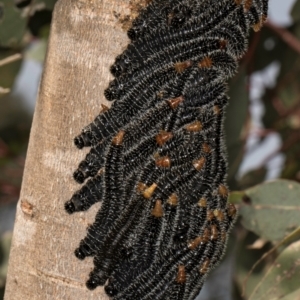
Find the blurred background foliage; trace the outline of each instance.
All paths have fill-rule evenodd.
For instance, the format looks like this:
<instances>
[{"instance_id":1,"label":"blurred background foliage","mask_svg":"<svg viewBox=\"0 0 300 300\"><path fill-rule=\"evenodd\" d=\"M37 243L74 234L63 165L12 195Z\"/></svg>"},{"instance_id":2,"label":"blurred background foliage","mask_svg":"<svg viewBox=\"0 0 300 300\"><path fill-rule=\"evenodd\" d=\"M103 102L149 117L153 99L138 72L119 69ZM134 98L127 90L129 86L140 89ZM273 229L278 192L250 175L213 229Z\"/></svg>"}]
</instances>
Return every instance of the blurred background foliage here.
<instances>
[{"instance_id":1,"label":"blurred background foliage","mask_svg":"<svg viewBox=\"0 0 300 300\"><path fill-rule=\"evenodd\" d=\"M240 216L230 239L225 260L231 263L220 273L217 269L205 285L206 294L200 299L265 300L278 299L291 300L300 299L300 233L300 176L300 0L296 0L291 13L293 24L287 28L281 28L269 21L260 32L250 34L249 51L241 61L239 72L231 81L229 89L230 101L227 111L225 127L229 166L228 182L231 192L230 199L239 209ZM31 60L41 64L44 59L51 20L55 0L0 0L0 188L0 300L3 296L8 257L14 219L15 209L19 194L32 116L32 110L23 98L23 93L14 92L18 78L26 61ZM227 296L222 290L216 291L215 286L225 279ZM280 143L270 145L269 138L275 134ZM267 80L269 67L273 66L273 80ZM263 155L258 150L264 147L269 147L267 155ZM255 80L255 76L264 73L264 80ZM260 262L250 275L246 276L256 262ZM248 167L241 171L248 158ZM209 287L212 283L214 287L209 294ZM270 182L264 181L275 178L280 178ZM257 261L264 255L264 260ZM30 70L26 76L31 77ZM275 164L276 158L281 162Z\"/></svg>"}]
</instances>

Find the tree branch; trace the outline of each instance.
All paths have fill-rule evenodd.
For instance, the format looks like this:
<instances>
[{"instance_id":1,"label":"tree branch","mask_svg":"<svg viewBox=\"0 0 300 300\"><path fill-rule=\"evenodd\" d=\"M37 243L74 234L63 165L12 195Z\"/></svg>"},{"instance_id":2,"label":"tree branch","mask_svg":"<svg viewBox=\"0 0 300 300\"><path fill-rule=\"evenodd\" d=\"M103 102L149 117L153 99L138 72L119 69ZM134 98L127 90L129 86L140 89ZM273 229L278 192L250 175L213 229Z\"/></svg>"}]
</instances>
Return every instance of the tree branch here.
<instances>
[{"instance_id":1,"label":"tree branch","mask_svg":"<svg viewBox=\"0 0 300 300\"><path fill-rule=\"evenodd\" d=\"M122 24L115 18L115 13L121 14L129 13L128 0L82 0L78 1L65 0L56 2L45 64L32 126L20 198L17 208L16 220L10 256L5 298L6 300L41 299L87 299L91 300L108 299L101 287L92 292L84 286L93 265L92 258L82 262L75 258L74 251L85 234L87 225L93 222L99 206L95 206L87 212L68 215L64 209L64 204L80 186L72 179L72 174L81 160L85 157L86 151L76 149L73 143L73 138L80 133L83 127L92 121L99 111L101 103L105 103L103 93L110 79L109 67L128 42L126 33L122 28Z\"/></svg>"}]
</instances>

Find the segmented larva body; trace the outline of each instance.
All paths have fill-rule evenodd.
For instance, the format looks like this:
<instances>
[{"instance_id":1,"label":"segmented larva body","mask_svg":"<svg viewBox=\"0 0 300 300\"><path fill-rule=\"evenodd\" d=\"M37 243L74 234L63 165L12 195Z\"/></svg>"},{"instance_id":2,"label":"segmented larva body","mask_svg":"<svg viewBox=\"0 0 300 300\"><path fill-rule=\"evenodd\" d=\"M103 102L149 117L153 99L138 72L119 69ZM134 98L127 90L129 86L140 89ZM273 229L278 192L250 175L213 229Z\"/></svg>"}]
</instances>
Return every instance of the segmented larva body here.
<instances>
[{"instance_id":1,"label":"segmented larva body","mask_svg":"<svg viewBox=\"0 0 300 300\"><path fill-rule=\"evenodd\" d=\"M92 177L64 206L69 213L86 210L96 202L102 201L102 205L93 224L89 227L87 235L76 250L75 255L80 259L90 256L94 256L94 268L86 284L90 290L105 284L105 292L115 300L144 300L148 299L181 300L192 300L198 295L208 272L217 265L223 255L229 231L236 217L235 206L227 203L228 191L226 184L227 161L224 149L223 132L224 110L228 100L226 95L227 81L236 72L238 59L246 52L248 29L259 30L267 16L268 0L153 0L139 15L128 32L131 42L123 53L117 57L110 71L115 77L104 93L108 100L114 100L110 109L102 105L102 113L75 138L77 148L92 146L91 151L80 164L74 175L75 180L82 184L87 178Z\"/></svg>"}]
</instances>

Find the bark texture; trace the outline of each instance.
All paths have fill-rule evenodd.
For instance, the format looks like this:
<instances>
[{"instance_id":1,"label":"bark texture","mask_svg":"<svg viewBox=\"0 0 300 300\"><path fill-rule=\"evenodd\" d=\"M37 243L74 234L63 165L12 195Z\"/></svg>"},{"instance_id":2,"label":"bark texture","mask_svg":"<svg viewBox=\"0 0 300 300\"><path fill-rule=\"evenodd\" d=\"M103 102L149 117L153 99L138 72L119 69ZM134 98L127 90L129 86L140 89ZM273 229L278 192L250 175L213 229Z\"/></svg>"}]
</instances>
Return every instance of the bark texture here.
<instances>
[{"instance_id":1,"label":"bark texture","mask_svg":"<svg viewBox=\"0 0 300 300\"><path fill-rule=\"evenodd\" d=\"M92 258L81 262L73 254L74 250L85 235L86 228L93 220L99 205L84 213L76 213L70 216L64 211L64 204L80 186L73 181L72 174L78 164L85 156L87 150L77 150L73 144L73 138L98 114L101 103L107 104L102 94L110 79L109 66L113 63L115 56L121 52L128 42L125 29L129 25L125 23L135 14L131 0L60 0L55 7L48 49L32 127L20 199L18 205L6 287L5 300L66 299L107 299L102 289L98 288L94 291L88 291L84 284L93 265Z\"/></svg>"}]
</instances>

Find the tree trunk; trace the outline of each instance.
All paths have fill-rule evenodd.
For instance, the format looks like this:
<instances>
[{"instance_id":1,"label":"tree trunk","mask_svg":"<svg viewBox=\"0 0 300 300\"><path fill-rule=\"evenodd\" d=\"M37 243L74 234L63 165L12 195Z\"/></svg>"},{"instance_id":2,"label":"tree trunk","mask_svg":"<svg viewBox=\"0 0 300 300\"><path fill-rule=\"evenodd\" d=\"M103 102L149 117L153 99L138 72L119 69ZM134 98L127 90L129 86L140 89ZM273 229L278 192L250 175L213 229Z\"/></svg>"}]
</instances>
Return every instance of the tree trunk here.
<instances>
[{"instance_id":1,"label":"tree trunk","mask_svg":"<svg viewBox=\"0 0 300 300\"><path fill-rule=\"evenodd\" d=\"M87 212L79 213L69 216L64 209L64 204L80 186L72 179L72 174L89 149L78 151L73 144L73 139L99 112L101 103L105 104L103 93L110 79L109 67L113 62L116 55L120 53L128 42L125 29L128 21L133 15L132 0L60 0L55 6L47 54L32 126L20 199L18 205L9 265L5 297L6 300L65 299L107 299L102 288L97 288L93 293L84 286L93 265L92 259L87 259L82 262L75 258L74 251L85 234L88 224L93 222L95 214L100 205L96 205Z\"/></svg>"}]
</instances>

